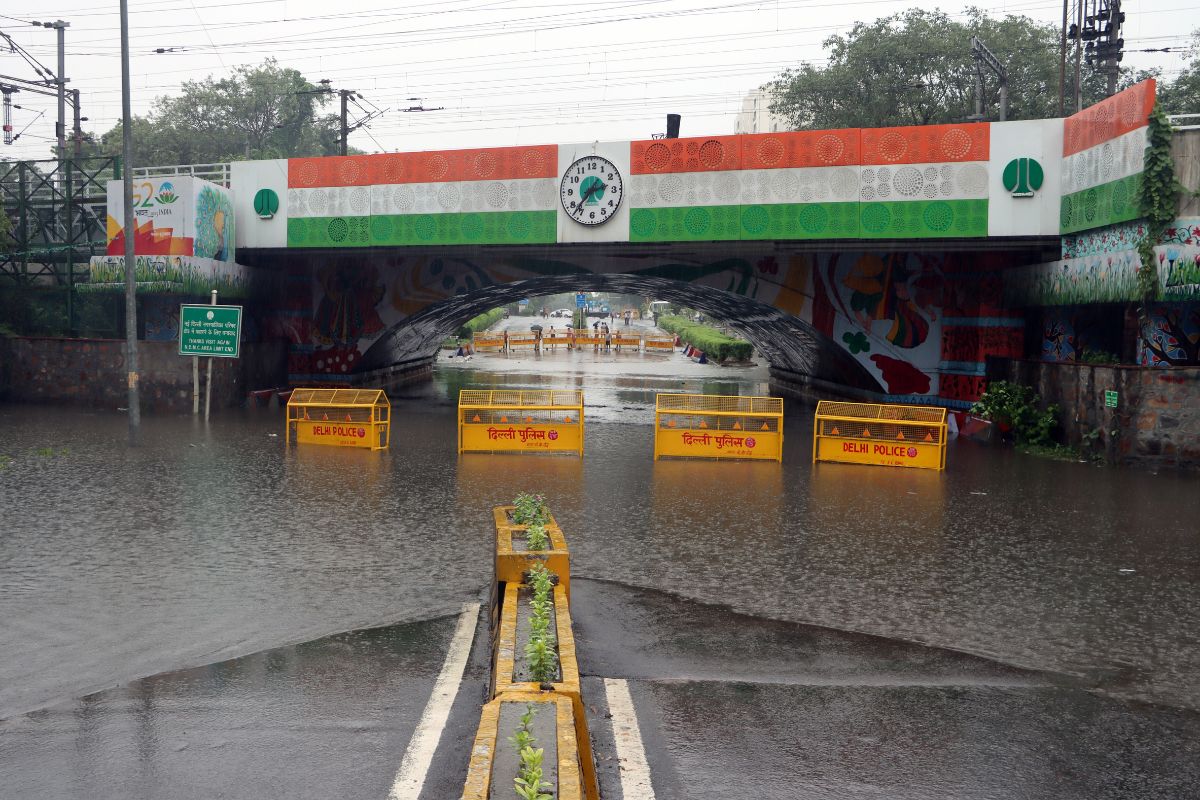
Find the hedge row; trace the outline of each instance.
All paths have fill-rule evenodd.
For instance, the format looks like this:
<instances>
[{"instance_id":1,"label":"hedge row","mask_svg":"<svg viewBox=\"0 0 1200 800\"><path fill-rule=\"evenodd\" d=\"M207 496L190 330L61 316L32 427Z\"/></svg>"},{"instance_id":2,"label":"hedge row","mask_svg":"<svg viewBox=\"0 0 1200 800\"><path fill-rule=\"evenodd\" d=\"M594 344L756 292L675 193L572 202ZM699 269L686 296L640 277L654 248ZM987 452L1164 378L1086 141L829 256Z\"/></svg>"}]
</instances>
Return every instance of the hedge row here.
<instances>
[{"instance_id":1,"label":"hedge row","mask_svg":"<svg viewBox=\"0 0 1200 800\"><path fill-rule=\"evenodd\" d=\"M693 322L681 316L666 315L659 317L658 326L666 331L678 335L681 341L703 351L711 360L724 361L730 360L739 361L750 360L753 346L748 342L730 337L707 325Z\"/></svg>"},{"instance_id":2,"label":"hedge row","mask_svg":"<svg viewBox=\"0 0 1200 800\"><path fill-rule=\"evenodd\" d=\"M492 310L473 318L458 329L457 334L458 338L470 339L473 333L485 330L503 317L505 309L501 307Z\"/></svg>"}]
</instances>

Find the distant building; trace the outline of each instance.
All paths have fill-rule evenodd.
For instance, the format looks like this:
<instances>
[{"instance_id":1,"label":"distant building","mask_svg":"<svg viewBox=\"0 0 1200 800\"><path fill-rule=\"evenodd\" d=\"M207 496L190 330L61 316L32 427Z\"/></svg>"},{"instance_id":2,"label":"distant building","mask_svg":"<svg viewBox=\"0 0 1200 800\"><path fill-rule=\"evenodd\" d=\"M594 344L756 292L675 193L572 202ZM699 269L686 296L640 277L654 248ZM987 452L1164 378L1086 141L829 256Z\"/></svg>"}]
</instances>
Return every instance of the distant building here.
<instances>
[{"instance_id":1,"label":"distant building","mask_svg":"<svg viewBox=\"0 0 1200 800\"><path fill-rule=\"evenodd\" d=\"M736 119L735 128L735 134L766 133L784 131L789 129L784 118L770 112L770 108L773 98L769 89L759 88L748 93L742 103L742 107Z\"/></svg>"}]
</instances>

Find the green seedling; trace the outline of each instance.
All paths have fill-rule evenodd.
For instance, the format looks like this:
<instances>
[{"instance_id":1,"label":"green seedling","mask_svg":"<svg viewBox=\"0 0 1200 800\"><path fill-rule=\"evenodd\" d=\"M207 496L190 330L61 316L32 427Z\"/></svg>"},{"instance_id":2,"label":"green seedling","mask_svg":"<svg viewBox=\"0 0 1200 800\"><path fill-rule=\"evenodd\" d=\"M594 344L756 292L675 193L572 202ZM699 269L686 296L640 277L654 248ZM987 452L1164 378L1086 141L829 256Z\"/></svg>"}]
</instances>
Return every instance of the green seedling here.
<instances>
[{"instance_id":1,"label":"green seedling","mask_svg":"<svg viewBox=\"0 0 1200 800\"><path fill-rule=\"evenodd\" d=\"M0 469L5 469L12 464L12 458L9 456L0 454Z\"/></svg>"},{"instance_id":2,"label":"green seedling","mask_svg":"<svg viewBox=\"0 0 1200 800\"><path fill-rule=\"evenodd\" d=\"M514 787L517 797L523 800L552 800L552 795L545 793L542 789L551 789L551 785L543 780L544 771L542 765L544 754L544 748L527 747L518 752L521 762L521 769L514 781Z\"/></svg>"},{"instance_id":3,"label":"green seedling","mask_svg":"<svg viewBox=\"0 0 1200 800\"><path fill-rule=\"evenodd\" d=\"M53 447L46 447L44 448L40 448L35 451L37 456L46 457L51 457L55 455L55 451Z\"/></svg>"},{"instance_id":4,"label":"green seedling","mask_svg":"<svg viewBox=\"0 0 1200 800\"><path fill-rule=\"evenodd\" d=\"M543 496L529 493L519 493L513 502L515 508L512 514L514 522L521 525L542 524L550 520Z\"/></svg>"},{"instance_id":5,"label":"green seedling","mask_svg":"<svg viewBox=\"0 0 1200 800\"><path fill-rule=\"evenodd\" d=\"M545 526L539 523L534 523L529 526L527 532L526 541L527 549L533 551L539 551L548 549L549 545L549 539Z\"/></svg>"},{"instance_id":6,"label":"green seedling","mask_svg":"<svg viewBox=\"0 0 1200 800\"><path fill-rule=\"evenodd\" d=\"M525 654L528 667L535 682L540 683L550 682L557 674L558 659L556 653L548 639L543 637L530 640L526 647Z\"/></svg>"}]
</instances>

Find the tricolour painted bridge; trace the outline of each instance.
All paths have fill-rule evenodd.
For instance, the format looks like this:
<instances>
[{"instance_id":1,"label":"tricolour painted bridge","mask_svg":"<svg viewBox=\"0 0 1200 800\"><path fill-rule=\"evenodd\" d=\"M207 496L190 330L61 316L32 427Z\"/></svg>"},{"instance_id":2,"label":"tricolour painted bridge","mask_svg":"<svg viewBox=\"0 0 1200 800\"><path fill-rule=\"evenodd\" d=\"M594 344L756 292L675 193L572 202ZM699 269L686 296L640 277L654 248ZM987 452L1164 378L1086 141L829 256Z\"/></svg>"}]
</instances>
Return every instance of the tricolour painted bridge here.
<instances>
[{"instance_id":1,"label":"tricolour painted bridge","mask_svg":"<svg viewBox=\"0 0 1200 800\"><path fill-rule=\"evenodd\" d=\"M353 380L429 361L442 339L466 319L488 308L521 298L565 291L608 290L679 300L743 329L779 372L894 399L961 405L979 396L986 355L1022 355L1025 321L1010 299L1039 280L1041 266L1063 258L1063 236L1133 220L1155 87L1148 80L1068 119L820 131L236 162L230 166L229 188L205 186L213 198L184 228L162 232L153 211L165 180L174 196L185 177L149 178L138 211L139 278L158 295L180 294L179 286L215 281L226 297L260 292L259 335L290 340L293 380ZM101 282L119 260L123 235L110 191L110 254L92 267ZM175 300L161 304L167 329ZM190 242L175 242L186 227Z\"/></svg>"}]
</instances>

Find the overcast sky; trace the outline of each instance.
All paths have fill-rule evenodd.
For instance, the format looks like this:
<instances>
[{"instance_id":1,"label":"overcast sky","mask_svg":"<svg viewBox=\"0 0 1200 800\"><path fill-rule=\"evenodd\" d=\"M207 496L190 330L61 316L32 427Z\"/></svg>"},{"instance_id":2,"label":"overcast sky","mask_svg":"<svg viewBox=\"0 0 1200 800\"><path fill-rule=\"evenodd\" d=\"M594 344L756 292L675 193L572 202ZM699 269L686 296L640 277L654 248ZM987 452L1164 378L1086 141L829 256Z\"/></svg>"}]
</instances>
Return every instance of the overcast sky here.
<instances>
[{"instance_id":1,"label":"overcast sky","mask_svg":"<svg viewBox=\"0 0 1200 800\"><path fill-rule=\"evenodd\" d=\"M368 152L645 138L664 130L666 112L683 114L682 135L731 133L744 94L801 61L820 63L827 56L820 43L833 32L914 6L943 9L957 16L971 3L820 0L614 0L583 2L551 0L418 0L393 6L370 0L156 0L130 0L134 114L146 114L155 96L178 93L181 81L228 74L238 64L257 64L270 55L314 81L328 77L334 87L361 91L364 108L390 109L367 128L351 134L351 144ZM86 131L107 131L120 116L119 20L116 0L5 0L0 6L0 28L51 70L55 66L55 31L29 25L30 20L67 20L67 72L71 87L81 89ZM1173 47L1174 53L1128 53L1125 64L1177 73L1192 29L1200 26L1200 0L1125 0L1127 50ZM54 100L24 92L15 96L14 127L25 134L13 146L0 146L0 158L48 158L56 109ZM1015 0L990 6L992 15L1012 13L1061 24L1062 0ZM35 80L37 75L18 55L0 51L0 74ZM401 109L420 104L443 111L404 114Z\"/></svg>"}]
</instances>

